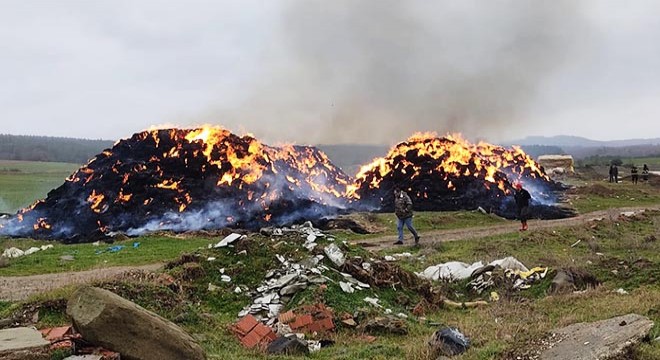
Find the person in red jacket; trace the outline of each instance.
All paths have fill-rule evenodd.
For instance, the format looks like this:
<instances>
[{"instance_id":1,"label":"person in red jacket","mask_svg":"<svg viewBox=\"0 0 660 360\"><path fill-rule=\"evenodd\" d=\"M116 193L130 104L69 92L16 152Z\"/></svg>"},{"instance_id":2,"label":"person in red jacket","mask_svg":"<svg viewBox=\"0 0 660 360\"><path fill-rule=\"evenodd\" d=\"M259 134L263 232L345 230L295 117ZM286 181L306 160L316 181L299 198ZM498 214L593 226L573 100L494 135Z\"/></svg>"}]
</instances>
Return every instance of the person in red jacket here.
<instances>
[{"instance_id":1,"label":"person in red jacket","mask_svg":"<svg viewBox=\"0 0 660 360\"><path fill-rule=\"evenodd\" d=\"M521 183L516 183L515 186L516 192L514 196L517 208L517 215L521 222L521 227L520 231L525 231L528 229L527 220L530 214L529 203L531 196L528 191L523 188Z\"/></svg>"}]
</instances>

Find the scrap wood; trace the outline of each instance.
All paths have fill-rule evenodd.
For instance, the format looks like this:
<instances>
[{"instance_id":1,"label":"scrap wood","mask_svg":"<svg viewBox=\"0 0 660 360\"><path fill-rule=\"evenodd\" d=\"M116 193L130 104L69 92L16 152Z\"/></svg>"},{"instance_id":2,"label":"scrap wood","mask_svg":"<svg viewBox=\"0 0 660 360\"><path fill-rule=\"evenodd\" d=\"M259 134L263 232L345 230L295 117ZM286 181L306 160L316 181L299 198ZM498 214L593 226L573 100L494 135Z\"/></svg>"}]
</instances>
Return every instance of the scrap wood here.
<instances>
[{"instance_id":1,"label":"scrap wood","mask_svg":"<svg viewBox=\"0 0 660 360\"><path fill-rule=\"evenodd\" d=\"M442 301L444 305L447 306L455 308L473 308L481 306L488 305L488 302L482 300L469 302L457 302L446 299Z\"/></svg>"}]
</instances>

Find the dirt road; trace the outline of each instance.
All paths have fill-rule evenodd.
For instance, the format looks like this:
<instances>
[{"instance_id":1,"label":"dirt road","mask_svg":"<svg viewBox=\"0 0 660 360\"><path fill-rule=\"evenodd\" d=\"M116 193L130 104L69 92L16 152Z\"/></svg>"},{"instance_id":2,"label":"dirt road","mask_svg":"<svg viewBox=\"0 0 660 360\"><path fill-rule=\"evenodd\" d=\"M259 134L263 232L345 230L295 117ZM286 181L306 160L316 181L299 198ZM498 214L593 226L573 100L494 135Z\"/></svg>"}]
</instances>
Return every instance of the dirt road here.
<instances>
[{"instance_id":1,"label":"dirt road","mask_svg":"<svg viewBox=\"0 0 660 360\"><path fill-rule=\"evenodd\" d=\"M150 265L135 266L113 267L103 268L77 272L70 272L25 276L5 277L0 277L0 301L14 301L23 300L32 295L49 291L69 285L87 283L110 278L132 270L155 271L162 267L162 264L148 264Z\"/></svg>"},{"instance_id":2,"label":"dirt road","mask_svg":"<svg viewBox=\"0 0 660 360\"><path fill-rule=\"evenodd\" d=\"M472 239L514 232L518 231L520 224L518 221L507 221L505 224L480 227L464 228L452 230L439 230L421 233L421 246L431 246L440 242ZM530 230L575 226L599 219L616 219L624 212L646 210L660 210L660 205L649 206L618 208L609 209L601 211L592 212L571 218L552 220L533 220L528 222ZM360 241L356 243L372 250L378 250L398 246L393 244L397 239L397 235L390 235ZM407 241L406 245L412 245L411 235L406 233Z\"/></svg>"}]
</instances>

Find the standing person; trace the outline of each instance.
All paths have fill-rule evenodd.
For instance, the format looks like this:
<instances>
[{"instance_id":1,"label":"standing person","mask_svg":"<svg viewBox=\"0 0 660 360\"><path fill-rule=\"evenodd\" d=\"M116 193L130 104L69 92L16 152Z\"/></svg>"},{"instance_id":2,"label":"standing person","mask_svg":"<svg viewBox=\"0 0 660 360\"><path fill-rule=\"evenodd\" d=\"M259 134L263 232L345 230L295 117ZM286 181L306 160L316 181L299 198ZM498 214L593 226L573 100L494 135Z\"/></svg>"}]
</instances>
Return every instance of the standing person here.
<instances>
[{"instance_id":1,"label":"standing person","mask_svg":"<svg viewBox=\"0 0 660 360\"><path fill-rule=\"evenodd\" d=\"M613 165L613 169L614 181L616 183L618 183L618 169L617 165Z\"/></svg>"},{"instance_id":2,"label":"standing person","mask_svg":"<svg viewBox=\"0 0 660 360\"><path fill-rule=\"evenodd\" d=\"M614 166L615 165L611 164L609 170L609 181L610 183L614 182Z\"/></svg>"},{"instance_id":3,"label":"standing person","mask_svg":"<svg viewBox=\"0 0 660 360\"><path fill-rule=\"evenodd\" d=\"M529 203L531 196L528 191L523 188L521 183L516 183L515 186L516 192L514 196L517 208L517 214L521 222L521 227L520 231L525 231L528 229L527 220L529 216L530 211L529 207Z\"/></svg>"},{"instance_id":4,"label":"standing person","mask_svg":"<svg viewBox=\"0 0 660 360\"><path fill-rule=\"evenodd\" d=\"M632 165L631 170L631 179L633 184L637 184L639 175L638 174L638 170L636 166L634 165Z\"/></svg>"},{"instance_id":5,"label":"standing person","mask_svg":"<svg viewBox=\"0 0 660 360\"><path fill-rule=\"evenodd\" d=\"M642 178L644 182L648 181L649 171L649 169L646 163L645 165L644 163L642 173Z\"/></svg>"},{"instance_id":6,"label":"standing person","mask_svg":"<svg viewBox=\"0 0 660 360\"><path fill-rule=\"evenodd\" d=\"M393 244L398 245L403 245L403 227L404 223L414 237L415 245L418 245L420 237L414 228L412 223L413 211L413 206L412 201L406 192L402 190L399 186L396 186L394 190L394 199L395 211L398 221L397 225L398 235L398 241Z\"/></svg>"}]
</instances>

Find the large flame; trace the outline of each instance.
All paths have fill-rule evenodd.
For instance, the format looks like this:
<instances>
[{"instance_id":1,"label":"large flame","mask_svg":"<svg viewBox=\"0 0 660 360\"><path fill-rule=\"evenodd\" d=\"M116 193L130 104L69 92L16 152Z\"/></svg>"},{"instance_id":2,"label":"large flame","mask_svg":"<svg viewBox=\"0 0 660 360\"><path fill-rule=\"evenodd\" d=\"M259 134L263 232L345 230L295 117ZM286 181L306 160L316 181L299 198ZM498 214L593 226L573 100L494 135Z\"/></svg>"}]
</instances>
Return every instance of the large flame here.
<instances>
[{"instance_id":1,"label":"large flame","mask_svg":"<svg viewBox=\"0 0 660 360\"><path fill-rule=\"evenodd\" d=\"M454 191L457 189L450 179L470 176L483 180L485 187L495 186L507 194L510 190L510 182L516 177L518 181L524 176L549 180L547 176L541 170L537 163L527 155L518 146L510 149L481 142L474 144L467 141L459 134L451 134L444 137L439 137L434 133L416 133L407 140L393 147L385 157L376 159L369 164L362 166L356 176L355 182L347 187L347 196L353 198L361 198L357 190L366 187L373 189L380 188L382 180L395 173L411 182L421 176L428 176L432 171L440 177L436 181L445 181L447 189ZM422 195L428 198L428 193ZM499 173L506 176L497 176ZM432 162L432 167L427 166Z\"/></svg>"}]
</instances>

